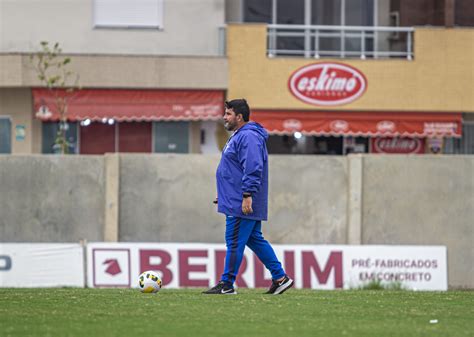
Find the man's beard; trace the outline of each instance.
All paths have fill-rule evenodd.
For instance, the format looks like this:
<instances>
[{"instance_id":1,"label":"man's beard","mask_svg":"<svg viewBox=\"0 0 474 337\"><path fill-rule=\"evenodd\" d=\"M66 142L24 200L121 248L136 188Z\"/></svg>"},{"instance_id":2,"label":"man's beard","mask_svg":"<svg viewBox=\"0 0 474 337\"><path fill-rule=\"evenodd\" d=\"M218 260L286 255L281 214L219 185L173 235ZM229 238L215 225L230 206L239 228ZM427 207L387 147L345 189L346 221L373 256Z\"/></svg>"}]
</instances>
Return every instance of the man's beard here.
<instances>
[{"instance_id":1,"label":"man's beard","mask_svg":"<svg viewBox=\"0 0 474 337\"><path fill-rule=\"evenodd\" d=\"M225 125L224 126L227 131L234 131L237 125L236 123L227 122L223 124Z\"/></svg>"}]
</instances>

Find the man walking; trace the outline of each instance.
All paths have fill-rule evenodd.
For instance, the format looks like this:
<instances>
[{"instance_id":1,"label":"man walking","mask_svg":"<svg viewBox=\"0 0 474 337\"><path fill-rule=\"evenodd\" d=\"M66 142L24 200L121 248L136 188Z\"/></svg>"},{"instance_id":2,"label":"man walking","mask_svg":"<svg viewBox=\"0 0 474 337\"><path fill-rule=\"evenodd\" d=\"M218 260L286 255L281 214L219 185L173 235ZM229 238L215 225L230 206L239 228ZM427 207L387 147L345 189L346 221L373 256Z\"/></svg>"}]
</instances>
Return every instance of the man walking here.
<instances>
[{"instance_id":1,"label":"man walking","mask_svg":"<svg viewBox=\"0 0 474 337\"><path fill-rule=\"evenodd\" d=\"M262 126L254 122L249 122L250 110L245 99L236 99L225 102L224 125L227 130L233 132L223 150L221 160L216 172L218 212L226 214L226 229L225 236L227 248L225 262L225 268L220 281L216 286L202 293L205 294L237 294L233 286L243 257L244 250L246 245L255 253L272 275L272 284L266 294L281 294L293 285L293 280L286 275L269 242L264 239L261 232L261 221L267 220L268 190L268 155L266 145L268 134Z\"/></svg>"}]
</instances>

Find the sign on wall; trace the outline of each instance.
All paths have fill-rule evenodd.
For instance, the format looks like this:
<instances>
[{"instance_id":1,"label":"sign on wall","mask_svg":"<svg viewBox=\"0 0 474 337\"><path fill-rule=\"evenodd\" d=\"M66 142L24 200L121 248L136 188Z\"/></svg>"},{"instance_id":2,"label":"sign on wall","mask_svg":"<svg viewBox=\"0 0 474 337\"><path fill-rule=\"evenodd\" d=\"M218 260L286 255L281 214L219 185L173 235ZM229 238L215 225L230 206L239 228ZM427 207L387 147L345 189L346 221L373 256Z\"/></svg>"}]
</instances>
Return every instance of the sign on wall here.
<instances>
[{"instance_id":1,"label":"sign on wall","mask_svg":"<svg viewBox=\"0 0 474 337\"><path fill-rule=\"evenodd\" d=\"M345 64L332 62L321 62L304 66L295 71L289 78L288 85L290 92L298 99L306 103L319 106L332 106L348 104L356 100L362 96L367 88L367 80L362 72L351 66Z\"/></svg>"},{"instance_id":2,"label":"sign on wall","mask_svg":"<svg viewBox=\"0 0 474 337\"><path fill-rule=\"evenodd\" d=\"M370 139L371 147L371 153L399 154L421 154L425 153L425 138L394 137L377 137Z\"/></svg>"},{"instance_id":3,"label":"sign on wall","mask_svg":"<svg viewBox=\"0 0 474 337\"><path fill-rule=\"evenodd\" d=\"M82 246L78 244L52 244L30 243L4 243L0 245L0 287L84 287L84 251Z\"/></svg>"},{"instance_id":4,"label":"sign on wall","mask_svg":"<svg viewBox=\"0 0 474 337\"><path fill-rule=\"evenodd\" d=\"M407 289L428 290L447 290L446 246L379 246L313 245L274 245L275 252L282 262L286 272L294 279L296 288L327 289L356 288L374 281L380 281L384 284L400 284ZM87 266L88 270L87 285L91 287L138 287L138 274L147 270L156 270L161 274L164 286L169 288L192 287L210 287L219 281L224 268L225 246L217 244L135 243L92 243L87 245ZM268 287L271 281L270 274L252 252L247 248L236 284L239 287Z\"/></svg>"}]
</instances>

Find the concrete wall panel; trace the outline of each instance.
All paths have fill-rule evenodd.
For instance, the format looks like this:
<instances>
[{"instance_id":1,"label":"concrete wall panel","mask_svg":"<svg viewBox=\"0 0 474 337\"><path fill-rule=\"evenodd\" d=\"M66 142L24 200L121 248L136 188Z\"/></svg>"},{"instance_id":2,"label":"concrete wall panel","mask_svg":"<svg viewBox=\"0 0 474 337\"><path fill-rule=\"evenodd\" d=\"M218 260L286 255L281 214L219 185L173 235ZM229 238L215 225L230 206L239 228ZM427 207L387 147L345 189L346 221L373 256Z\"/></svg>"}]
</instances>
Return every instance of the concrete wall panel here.
<instances>
[{"instance_id":1,"label":"concrete wall panel","mask_svg":"<svg viewBox=\"0 0 474 337\"><path fill-rule=\"evenodd\" d=\"M467 286L474 288L474 211L474 156L366 156L364 160L362 201L363 209L362 244L444 245L448 246L449 285L454 287Z\"/></svg>"},{"instance_id":2,"label":"concrete wall panel","mask_svg":"<svg viewBox=\"0 0 474 337\"><path fill-rule=\"evenodd\" d=\"M93 241L103 241L104 203L104 175L103 158L98 156L89 156L85 157L73 156L0 156L0 242L76 242L82 239Z\"/></svg>"},{"instance_id":3,"label":"concrete wall panel","mask_svg":"<svg viewBox=\"0 0 474 337\"><path fill-rule=\"evenodd\" d=\"M269 223L264 225L264 233L271 242L278 243L298 244L302 243L327 244L344 244L346 240L346 228L347 218L346 214L347 202L347 161L345 157L323 156L301 156L271 155L269 177L270 181L269 192Z\"/></svg>"},{"instance_id":4,"label":"concrete wall panel","mask_svg":"<svg viewBox=\"0 0 474 337\"><path fill-rule=\"evenodd\" d=\"M151 241L172 242L223 242L225 222L224 216L216 214L216 207L212 202L215 197L215 170L219 161L219 156L189 155L158 155L122 155L120 161L120 228L119 241L147 242Z\"/></svg>"},{"instance_id":5,"label":"concrete wall panel","mask_svg":"<svg viewBox=\"0 0 474 337\"><path fill-rule=\"evenodd\" d=\"M120 241L224 242L225 216L216 213L216 207L211 203L215 195L215 172L220 156L208 155L123 155L121 159L120 222ZM263 222L263 234L273 243L345 243L346 223L346 162L344 158L328 157L306 157L270 156L270 183L269 222Z\"/></svg>"}]
</instances>

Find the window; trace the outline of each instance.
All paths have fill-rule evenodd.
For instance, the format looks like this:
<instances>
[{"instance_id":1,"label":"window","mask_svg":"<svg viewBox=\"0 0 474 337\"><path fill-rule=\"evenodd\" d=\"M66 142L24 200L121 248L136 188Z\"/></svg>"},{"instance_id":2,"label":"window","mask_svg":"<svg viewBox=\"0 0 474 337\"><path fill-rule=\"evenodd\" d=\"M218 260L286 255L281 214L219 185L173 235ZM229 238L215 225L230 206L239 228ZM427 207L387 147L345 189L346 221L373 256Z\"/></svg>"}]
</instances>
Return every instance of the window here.
<instances>
[{"instance_id":1,"label":"window","mask_svg":"<svg viewBox=\"0 0 474 337\"><path fill-rule=\"evenodd\" d=\"M345 20L344 24L351 26L374 26L374 19L375 15L374 10L374 0L351 0L349 1L345 1Z\"/></svg>"},{"instance_id":2,"label":"window","mask_svg":"<svg viewBox=\"0 0 474 337\"><path fill-rule=\"evenodd\" d=\"M10 118L6 117L0 117L0 154L7 154L11 153L11 122Z\"/></svg>"},{"instance_id":3,"label":"window","mask_svg":"<svg viewBox=\"0 0 474 337\"><path fill-rule=\"evenodd\" d=\"M153 122L154 146L154 152L161 153L189 153L189 122Z\"/></svg>"},{"instance_id":4,"label":"window","mask_svg":"<svg viewBox=\"0 0 474 337\"><path fill-rule=\"evenodd\" d=\"M463 125L462 138L446 138L444 144L444 153L451 154L474 154L474 122L464 122Z\"/></svg>"},{"instance_id":5,"label":"window","mask_svg":"<svg viewBox=\"0 0 474 337\"><path fill-rule=\"evenodd\" d=\"M341 0L334 0L330 1L324 0L313 0L311 4L311 24L316 25L341 25Z\"/></svg>"},{"instance_id":6,"label":"window","mask_svg":"<svg viewBox=\"0 0 474 337\"><path fill-rule=\"evenodd\" d=\"M272 23L272 0L245 0L244 11L244 22L255 22L268 23L268 24Z\"/></svg>"},{"instance_id":7,"label":"window","mask_svg":"<svg viewBox=\"0 0 474 337\"><path fill-rule=\"evenodd\" d=\"M465 26L474 27L474 2L471 0L456 0L455 3L455 25L460 26Z\"/></svg>"},{"instance_id":8,"label":"window","mask_svg":"<svg viewBox=\"0 0 474 337\"><path fill-rule=\"evenodd\" d=\"M325 0L313 0L311 4L311 25L341 25L342 15L341 9L342 7L342 0L335 0L331 1ZM340 40L340 36L332 34L332 31L324 31L325 35L319 38L318 43L319 44L318 49L330 52L333 51L337 52L340 48L341 43ZM314 40L312 42L314 45Z\"/></svg>"},{"instance_id":9,"label":"window","mask_svg":"<svg viewBox=\"0 0 474 337\"><path fill-rule=\"evenodd\" d=\"M377 0L274 0L270 1L246 0L244 4L244 22L265 22L280 25L354 26L371 27L377 24L378 11ZM269 56L287 56L324 57L359 57L363 58L377 56L377 49L385 53L388 49L387 44L389 33L379 34L361 29L357 31L330 29L295 27L281 27L269 29Z\"/></svg>"},{"instance_id":10,"label":"window","mask_svg":"<svg viewBox=\"0 0 474 337\"><path fill-rule=\"evenodd\" d=\"M270 0L246 0L244 3L244 22L259 22L283 24L336 25L374 26L375 12L374 14L375 7L374 0Z\"/></svg>"},{"instance_id":11,"label":"window","mask_svg":"<svg viewBox=\"0 0 474 337\"><path fill-rule=\"evenodd\" d=\"M59 129L59 123L55 122L44 122L42 125L42 153L47 154L55 153L59 150L55 144L56 137ZM77 153L77 122L68 122L66 129L66 137L68 144L68 150L69 154Z\"/></svg>"},{"instance_id":12,"label":"window","mask_svg":"<svg viewBox=\"0 0 474 337\"><path fill-rule=\"evenodd\" d=\"M349 1L345 1L345 20L344 24L350 26L374 26L374 18L376 15L374 12L374 0L351 0ZM346 34L345 42L345 49L349 52L353 52L357 55L363 48L361 38L358 34L352 35ZM364 52L371 51L374 49L373 42L375 37L371 34L372 38L366 38L364 42L365 45ZM385 41L386 38L388 38L388 34L382 35L378 33L380 38Z\"/></svg>"},{"instance_id":13,"label":"window","mask_svg":"<svg viewBox=\"0 0 474 337\"><path fill-rule=\"evenodd\" d=\"M305 0L278 0L276 4L277 13L277 17L276 24L305 24Z\"/></svg>"},{"instance_id":14,"label":"window","mask_svg":"<svg viewBox=\"0 0 474 337\"><path fill-rule=\"evenodd\" d=\"M163 0L93 0L93 9L94 27L100 27L137 28L163 28Z\"/></svg>"},{"instance_id":15,"label":"window","mask_svg":"<svg viewBox=\"0 0 474 337\"><path fill-rule=\"evenodd\" d=\"M305 5L304 0L278 0L276 4L277 13L276 24L291 25L297 24L300 25L305 24ZM290 56L292 50L300 50L304 49L305 43L304 37L289 37L281 36L277 38L277 49L290 51ZM285 32L284 28L281 32Z\"/></svg>"}]
</instances>

